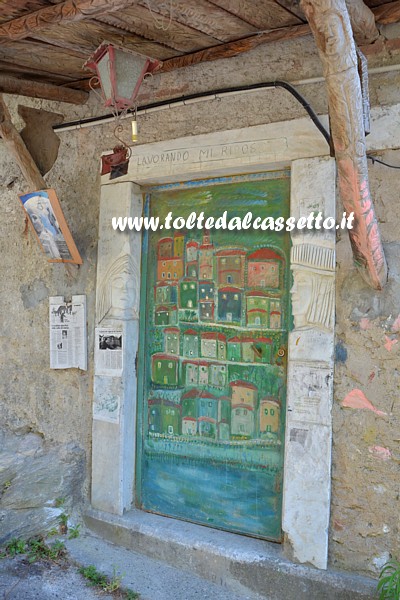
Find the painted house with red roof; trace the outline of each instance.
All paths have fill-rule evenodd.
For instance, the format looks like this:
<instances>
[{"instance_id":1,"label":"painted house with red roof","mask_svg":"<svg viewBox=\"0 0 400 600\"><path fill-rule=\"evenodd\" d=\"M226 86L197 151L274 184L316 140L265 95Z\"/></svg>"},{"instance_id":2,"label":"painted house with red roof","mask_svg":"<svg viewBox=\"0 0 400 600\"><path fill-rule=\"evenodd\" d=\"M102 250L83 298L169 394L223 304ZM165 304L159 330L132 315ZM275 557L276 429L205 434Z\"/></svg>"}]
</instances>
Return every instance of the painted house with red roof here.
<instances>
[{"instance_id":1,"label":"painted house with red roof","mask_svg":"<svg viewBox=\"0 0 400 600\"><path fill-rule=\"evenodd\" d=\"M214 321L215 309L215 303L214 299L215 291L215 286L214 282L210 281L204 281L200 280L199 283L199 320L205 322L209 321Z\"/></svg>"},{"instance_id":2,"label":"painted house with red roof","mask_svg":"<svg viewBox=\"0 0 400 600\"><path fill-rule=\"evenodd\" d=\"M283 257L275 252L274 250L265 247L257 250L247 256L247 281L248 287L274 288L273 289L279 288L283 269Z\"/></svg>"},{"instance_id":3,"label":"painted house with red roof","mask_svg":"<svg viewBox=\"0 0 400 600\"><path fill-rule=\"evenodd\" d=\"M180 308L187 309L197 309L198 294L197 290L198 284L197 280L192 278L184 278L180 281L179 288L179 304Z\"/></svg>"},{"instance_id":4,"label":"painted house with red roof","mask_svg":"<svg viewBox=\"0 0 400 600\"><path fill-rule=\"evenodd\" d=\"M156 306L155 311L155 325L175 325L177 322L177 307L174 303L173 305L164 305Z\"/></svg>"},{"instance_id":5,"label":"painted house with red roof","mask_svg":"<svg viewBox=\"0 0 400 600\"><path fill-rule=\"evenodd\" d=\"M217 277L218 285L229 285L243 287L245 278L245 269L246 251L239 249L233 249L228 248L217 251L215 255L216 257Z\"/></svg>"},{"instance_id":6,"label":"painted house with red roof","mask_svg":"<svg viewBox=\"0 0 400 600\"><path fill-rule=\"evenodd\" d=\"M217 437L218 403L218 399L210 392L206 390L192 389L182 395L181 399L182 413L182 433L188 435L193 435L196 433L201 436L215 439ZM196 419L196 428L194 421Z\"/></svg>"},{"instance_id":7,"label":"painted house with red roof","mask_svg":"<svg viewBox=\"0 0 400 600\"><path fill-rule=\"evenodd\" d=\"M251 290L246 293L246 324L252 327L261 327L273 329L279 329L281 326L281 299L277 297L260 290Z\"/></svg>"},{"instance_id":8,"label":"painted house with red roof","mask_svg":"<svg viewBox=\"0 0 400 600\"><path fill-rule=\"evenodd\" d=\"M249 438L253 437L255 430L255 413L254 409L250 406L245 404L239 404L234 407L232 405L231 420L231 435L236 437L240 437Z\"/></svg>"},{"instance_id":9,"label":"painted house with red roof","mask_svg":"<svg viewBox=\"0 0 400 600\"><path fill-rule=\"evenodd\" d=\"M182 435L197 435L197 425L198 411L197 400L201 392L195 388L184 393L181 397L182 421Z\"/></svg>"},{"instance_id":10,"label":"painted house with red roof","mask_svg":"<svg viewBox=\"0 0 400 600\"><path fill-rule=\"evenodd\" d=\"M202 244L200 245L198 250L199 262L199 277L204 280L213 280L214 270L214 246L211 241L209 230L204 229Z\"/></svg>"},{"instance_id":11,"label":"painted house with red roof","mask_svg":"<svg viewBox=\"0 0 400 600\"><path fill-rule=\"evenodd\" d=\"M170 303L177 304L178 298L178 290L176 282L171 282L163 281L157 283L154 288L155 296L155 304L168 304Z\"/></svg>"},{"instance_id":12,"label":"painted house with red roof","mask_svg":"<svg viewBox=\"0 0 400 600\"><path fill-rule=\"evenodd\" d=\"M216 332L201 332L201 356L204 358L215 358L221 360L226 360L226 336L220 333Z\"/></svg>"},{"instance_id":13,"label":"painted house with red roof","mask_svg":"<svg viewBox=\"0 0 400 600\"><path fill-rule=\"evenodd\" d=\"M271 396L266 396L260 400L259 413L259 424L261 437L267 434L276 434L279 432L280 424L280 410L281 412L280 404L277 399Z\"/></svg>"},{"instance_id":14,"label":"painted house with red roof","mask_svg":"<svg viewBox=\"0 0 400 600\"><path fill-rule=\"evenodd\" d=\"M173 256L173 248L174 242L172 237L165 237L161 239L160 239L157 245L157 257L160 258L169 258Z\"/></svg>"},{"instance_id":15,"label":"painted house with red roof","mask_svg":"<svg viewBox=\"0 0 400 600\"><path fill-rule=\"evenodd\" d=\"M198 279L198 262L199 261L195 260L193 261L188 261L187 260L185 269L186 277L194 278Z\"/></svg>"},{"instance_id":16,"label":"painted house with red roof","mask_svg":"<svg viewBox=\"0 0 400 600\"><path fill-rule=\"evenodd\" d=\"M174 256L178 257L182 257L184 256L185 244L185 234L181 231L175 231L173 241L174 245L173 248Z\"/></svg>"},{"instance_id":17,"label":"painted house with red roof","mask_svg":"<svg viewBox=\"0 0 400 600\"><path fill-rule=\"evenodd\" d=\"M280 329L282 326L282 316L280 310L272 310L270 313L269 328L272 329Z\"/></svg>"},{"instance_id":18,"label":"painted house with red roof","mask_svg":"<svg viewBox=\"0 0 400 600\"><path fill-rule=\"evenodd\" d=\"M242 350L242 361L252 363L262 363L271 364L272 358L273 339L266 337L256 337L246 336L241 338Z\"/></svg>"},{"instance_id":19,"label":"painted house with red roof","mask_svg":"<svg viewBox=\"0 0 400 600\"><path fill-rule=\"evenodd\" d=\"M243 290L237 287L229 286L219 288L218 293L218 321L235 322L240 322L242 314L242 304Z\"/></svg>"},{"instance_id":20,"label":"painted house with red roof","mask_svg":"<svg viewBox=\"0 0 400 600\"><path fill-rule=\"evenodd\" d=\"M227 357L228 361L234 361L239 362L242 360L241 345L241 339L237 336L227 339Z\"/></svg>"},{"instance_id":21,"label":"painted house with red roof","mask_svg":"<svg viewBox=\"0 0 400 600\"><path fill-rule=\"evenodd\" d=\"M218 440L228 441L230 438L231 412L231 399L227 396L220 396L218 399Z\"/></svg>"},{"instance_id":22,"label":"painted house with red roof","mask_svg":"<svg viewBox=\"0 0 400 600\"><path fill-rule=\"evenodd\" d=\"M200 435L205 437L223 440L230 440L231 400L228 396L215 397L211 392L195 388L186 392L181 396L182 418L182 435Z\"/></svg>"},{"instance_id":23,"label":"painted house with red roof","mask_svg":"<svg viewBox=\"0 0 400 600\"><path fill-rule=\"evenodd\" d=\"M195 358L199 357L199 348L200 334L193 329L188 329L183 332L183 356L190 358Z\"/></svg>"},{"instance_id":24,"label":"painted house with red roof","mask_svg":"<svg viewBox=\"0 0 400 600\"><path fill-rule=\"evenodd\" d=\"M185 385L208 385L209 381L209 362L196 359L185 359L182 363L183 373Z\"/></svg>"},{"instance_id":25,"label":"painted house with red roof","mask_svg":"<svg viewBox=\"0 0 400 600\"><path fill-rule=\"evenodd\" d=\"M257 402L258 391L256 386L248 382L241 380L237 380L229 383L232 395L231 402L231 435L237 437L243 437L247 438L253 436L255 431L255 413Z\"/></svg>"},{"instance_id":26,"label":"painted house with red roof","mask_svg":"<svg viewBox=\"0 0 400 600\"><path fill-rule=\"evenodd\" d=\"M209 384L214 387L221 388L226 386L227 382L227 367L225 364L212 363L209 368Z\"/></svg>"},{"instance_id":27,"label":"painted house with red roof","mask_svg":"<svg viewBox=\"0 0 400 600\"><path fill-rule=\"evenodd\" d=\"M199 368L198 361L193 359L193 360L187 359L189 360L183 360L182 365L184 381L185 385L191 386L192 385L198 385L198 372ZM208 381L208 375L207 378Z\"/></svg>"},{"instance_id":28,"label":"painted house with red roof","mask_svg":"<svg viewBox=\"0 0 400 600\"><path fill-rule=\"evenodd\" d=\"M198 432L200 436L217 439L218 408L218 398L216 397L210 392L202 390L197 400L198 420Z\"/></svg>"},{"instance_id":29,"label":"painted house with red roof","mask_svg":"<svg viewBox=\"0 0 400 600\"><path fill-rule=\"evenodd\" d=\"M254 409L257 403L258 391L257 387L253 384L249 382L242 380L236 380L229 383L229 387L231 388L231 396L232 408L237 405L241 404L245 404L250 406Z\"/></svg>"},{"instance_id":30,"label":"painted house with red roof","mask_svg":"<svg viewBox=\"0 0 400 600\"><path fill-rule=\"evenodd\" d=\"M246 325L253 327L262 327L267 328L269 324L269 298L267 293L259 290L253 290L246 292Z\"/></svg>"},{"instance_id":31,"label":"painted house with red roof","mask_svg":"<svg viewBox=\"0 0 400 600\"><path fill-rule=\"evenodd\" d=\"M200 301L199 304L199 317L200 321L205 322L214 322L215 312L215 304L213 300L209 301Z\"/></svg>"},{"instance_id":32,"label":"painted house with red roof","mask_svg":"<svg viewBox=\"0 0 400 600\"><path fill-rule=\"evenodd\" d=\"M157 384L166 385L178 385L179 369L179 361L178 357L164 353L156 353L151 356L152 364L152 381Z\"/></svg>"},{"instance_id":33,"label":"painted house with red roof","mask_svg":"<svg viewBox=\"0 0 400 600\"><path fill-rule=\"evenodd\" d=\"M194 241L195 240L191 240L186 243L186 259L187 263L190 263L198 260L198 252L199 246L198 242Z\"/></svg>"},{"instance_id":34,"label":"painted house with red roof","mask_svg":"<svg viewBox=\"0 0 400 600\"><path fill-rule=\"evenodd\" d=\"M179 355L180 345L179 341L180 339L180 329L177 327L168 327L164 329L164 350L166 354Z\"/></svg>"},{"instance_id":35,"label":"painted house with red roof","mask_svg":"<svg viewBox=\"0 0 400 600\"><path fill-rule=\"evenodd\" d=\"M184 264L183 257L175 256L170 257L159 257L157 261L157 281L176 281L180 280L183 276L184 272Z\"/></svg>"},{"instance_id":36,"label":"painted house with red roof","mask_svg":"<svg viewBox=\"0 0 400 600\"><path fill-rule=\"evenodd\" d=\"M149 432L153 434L160 434L172 436L175 435L179 435L181 431L181 406L164 399L148 399L148 412Z\"/></svg>"}]
</instances>

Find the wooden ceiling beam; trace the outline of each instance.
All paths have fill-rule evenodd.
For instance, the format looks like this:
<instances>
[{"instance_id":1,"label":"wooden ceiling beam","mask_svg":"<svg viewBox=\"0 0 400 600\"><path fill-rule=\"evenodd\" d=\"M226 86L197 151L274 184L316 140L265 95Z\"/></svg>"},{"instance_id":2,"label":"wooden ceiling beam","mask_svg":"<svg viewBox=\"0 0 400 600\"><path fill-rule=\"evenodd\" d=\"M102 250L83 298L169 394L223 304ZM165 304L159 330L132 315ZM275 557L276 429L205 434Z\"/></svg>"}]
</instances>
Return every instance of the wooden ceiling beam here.
<instances>
[{"instance_id":1,"label":"wooden ceiling beam","mask_svg":"<svg viewBox=\"0 0 400 600\"><path fill-rule=\"evenodd\" d=\"M19 17L0 25L0 39L6 39L19 40L33 35L35 32L50 26L56 24L80 21L84 19L97 17L103 14L120 10L135 4L136 0L66 0L60 3L48 6L31 13Z\"/></svg>"},{"instance_id":2,"label":"wooden ceiling beam","mask_svg":"<svg viewBox=\"0 0 400 600\"><path fill-rule=\"evenodd\" d=\"M367 7L363 0L345 0L351 23L354 38L358 45L372 44L380 35L375 23L375 16L371 9Z\"/></svg>"},{"instance_id":3,"label":"wooden ceiling beam","mask_svg":"<svg viewBox=\"0 0 400 600\"><path fill-rule=\"evenodd\" d=\"M310 34L310 28L308 24L294 26L271 30L263 33L250 36L234 42L230 42L179 57L169 59L163 62L161 68L156 72L165 72L184 67L204 62L233 57L250 50L262 44L292 39Z\"/></svg>"},{"instance_id":4,"label":"wooden ceiling beam","mask_svg":"<svg viewBox=\"0 0 400 600\"><path fill-rule=\"evenodd\" d=\"M377 22L385 25L388 24L396 23L400 21L400 1L396 1L380 5L372 9L374 13Z\"/></svg>"},{"instance_id":5,"label":"wooden ceiling beam","mask_svg":"<svg viewBox=\"0 0 400 600\"><path fill-rule=\"evenodd\" d=\"M51 100L80 105L86 103L89 96L87 92L51 84L13 77L4 74L0 74L0 93L18 94L19 95Z\"/></svg>"}]
</instances>

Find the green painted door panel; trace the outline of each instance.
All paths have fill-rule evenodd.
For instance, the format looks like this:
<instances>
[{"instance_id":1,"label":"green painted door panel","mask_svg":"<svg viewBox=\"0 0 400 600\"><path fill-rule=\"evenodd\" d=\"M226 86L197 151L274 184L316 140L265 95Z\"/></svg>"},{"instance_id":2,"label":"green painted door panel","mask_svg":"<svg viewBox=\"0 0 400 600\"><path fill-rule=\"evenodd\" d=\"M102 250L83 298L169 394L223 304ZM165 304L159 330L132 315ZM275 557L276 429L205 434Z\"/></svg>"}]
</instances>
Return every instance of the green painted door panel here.
<instances>
[{"instance_id":1,"label":"green painted door panel","mask_svg":"<svg viewBox=\"0 0 400 600\"><path fill-rule=\"evenodd\" d=\"M145 235L143 251L139 395L137 486L137 504L142 509L223 529L279 541L281 537L281 493L286 385L286 354L289 317L289 234L268 229L200 229L196 227L177 230L163 228ZM252 212L252 218L289 217L289 177L286 171L164 186L153 189L147 199L147 215L160 217L160 224L169 212L186 219L193 212L217 219L227 211L227 220Z\"/></svg>"}]
</instances>

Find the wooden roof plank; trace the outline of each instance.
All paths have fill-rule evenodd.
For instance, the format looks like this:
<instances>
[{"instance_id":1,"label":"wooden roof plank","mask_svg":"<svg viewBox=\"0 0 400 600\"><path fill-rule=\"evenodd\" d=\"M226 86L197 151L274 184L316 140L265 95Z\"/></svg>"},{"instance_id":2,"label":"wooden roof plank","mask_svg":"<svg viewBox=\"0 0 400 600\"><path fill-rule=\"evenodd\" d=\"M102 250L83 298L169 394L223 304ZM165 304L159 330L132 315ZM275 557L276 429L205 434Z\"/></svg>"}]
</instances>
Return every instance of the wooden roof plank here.
<instances>
[{"instance_id":1,"label":"wooden roof plank","mask_svg":"<svg viewBox=\"0 0 400 600\"><path fill-rule=\"evenodd\" d=\"M77 50L84 57L82 63L92 54L101 43L105 40L118 46L141 53L150 55L161 60L172 56L176 56L176 51L164 48L162 45L146 40L135 34L131 34L112 26L107 26L97 21L90 20L86 20L78 23L58 25L44 29L34 35L34 39L48 42L65 50Z\"/></svg>"},{"instance_id":2,"label":"wooden roof plank","mask_svg":"<svg viewBox=\"0 0 400 600\"><path fill-rule=\"evenodd\" d=\"M275 0L276 3L285 9L290 13L295 16L303 22L307 22L307 20L302 9L301 9L297 0Z\"/></svg>"},{"instance_id":3,"label":"wooden roof plank","mask_svg":"<svg viewBox=\"0 0 400 600\"><path fill-rule=\"evenodd\" d=\"M151 11L156 14L156 18L160 14L167 18L171 15L173 20L188 26L204 33L222 42L240 38L246 36L256 31L255 27L245 22L236 16L205 0L175 0L169 5L166 3L161 3L157 0L139 0L139 4L144 7L148 6Z\"/></svg>"},{"instance_id":4,"label":"wooden roof plank","mask_svg":"<svg viewBox=\"0 0 400 600\"><path fill-rule=\"evenodd\" d=\"M273 29L293 25L299 24L303 21L280 6L273 0L208 0L215 5L220 7L250 24L254 26L259 30Z\"/></svg>"},{"instance_id":5,"label":"wooden roof plank","mask_svg":"<svg viewBox=\"0 0 400 600\"><path fill-rule=\"evenodd\" d=\"M27 67L61 75L67 75L72 79L80 79L83 75L82 66L83 62L81 58L70 56L61 50L46 44L46 52L43 51L43 43L34 41L28 42L16 42L10 47L0 47L0 60L14 61L20 65Z\"/></svg>"},{"instance_id":6,"label":"wooden roof plank","mask_svg":"<svg viewBox=\"0 0 400 600\"><path fill-rule=\"evenodd\" d=\"M372 8L377 7L384 4L391 4L393 2L390 2L388 3L388 0L365 0L365 3L368 7Z\"/></svg>"},{"instance_id":7,"label":"wooden roof plank","mask_svg":"<svg viewBox=\"0 0 400 600\"><path fill-rule=\"evenodd\" d=\"M201 32L191 28L176 21L160 14L155 17L149 10L141 6L135 5L134 9L129 8L120 13L104 14L96 18L103 23L110 24L130 32L135 33L143 37L163 44L180 52L192 52L197 50L214 46L218 40Z\"/></svg>"},{"instance_id":8,"label":"wooden roof plank","mask_svg":"<svg viewBox=\"0 0 400 600\"><path fill-rule=\"evenodd\" d=\"M107 23L107 31L110 33L115 33L116 36L124 35L129 37L131 49L134 51L162 60L174 57L182 53L158 42L160 40L154 41L150 40L133 32L128 31ZM97 19L92 21L101 24ZM101 25L105 26L102 22Z\"/></svg>"}]
</instances>

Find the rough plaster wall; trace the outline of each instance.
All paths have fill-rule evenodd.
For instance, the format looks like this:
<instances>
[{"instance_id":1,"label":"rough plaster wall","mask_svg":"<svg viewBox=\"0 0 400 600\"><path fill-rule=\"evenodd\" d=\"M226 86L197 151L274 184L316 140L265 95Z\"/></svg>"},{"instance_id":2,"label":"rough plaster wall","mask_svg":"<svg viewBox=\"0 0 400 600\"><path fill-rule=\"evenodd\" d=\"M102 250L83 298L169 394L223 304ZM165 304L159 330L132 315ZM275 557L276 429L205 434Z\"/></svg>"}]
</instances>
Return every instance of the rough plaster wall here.
<instances>
[{"instance_id":1,"label":"rough plaster wall","mask_svg":"<svg viewBox=\"0 0 400 600\"><path fill-rule=\"evenodd\" d=\"M54 485L45 487L48 506L63 492L79 499L78 489L83 487L85 499L87 494L91 439L91 413L93 366L93 326L99 195L98 155L114 146L113 124L60 133L59 158L45 179L57 190L67 221L84 261L81 268L48 264L31 233L24 235L24 221L17 194L27 190L18 168L0 143L0 183L2 191L2 218L0 222L0 248L2 259L0 270L0 335L5 349L0 360L0 403L7 436L14 431L16 448L24 437L37 442L37 437L29 438L28 431L40 434L39 465L56 461L57 451L70 458L59 463L66 482L75 477L74 487L63 486L54 476L48 478ZM397 196L400 173L377 165L370 168L372 189L382 223L382 232L389 260L391 283L382 293L374 293L364 286L353 268L349 242L345 235L338 243L338 359L336 373L334 421L334 474L332 504L331 561L334 566L361 571L374 570L388 553L398 548L398 484L396 478L398 447L398 371L399 344L392 346L391 352L384 348L385 334L394 339L390 329L399 312L399 220ZM266 45L235 59L201 65L156 77L144 85L140 103L223 87L277 79L295 81L321 77L321 67L312 42L308 37L273 46ZM143 143L220 130L231 129L304 116L303 108L284 90L267 90L155 112L139 117L139 137ZM89 368L86 373L75 370L50 371L48 349L48 295L70 295L85 292L88 300ZM84 108L24 98L7 97L16 125L24 127L16 109L18 103L63 113L66 122L106 112L93 96ZM371 101L373 105L399 102L400 71L370 75ZM388 418L378 418L373 412L341 408L341 401L352 388L360 388L377 407L388 413ZM27 479L31 488L17 488L17 475L10 474L11 486L2 489L0 479L0 510L11 506L16 494L36 496L38 508L45 503L41 490L32 491L32 479ZM299 85L299 89L319 114L327 111L324 85L318 81ZM398 59L398 50L382 47L382 53L369 56L370 66L391 65ZM28 442L29 453L22 444L23 459L18 462L29 473L32 448ZM373 447L389 448L393 455L384 461ZM0 447L0 471L7 468L9 456ZM21 531L27 534L28 513L20 511ZM400 154L393 152L385 156L400 165ZM372 328L360 329L361 318L369 319ZM22 469L18 476L18 486L24 479Z\"/></svg>"},{"instance_id":2,"label":"rough plaster wall","mask_svg":"<svg viewBox=\"0 0 400 600\"><path fill-rule=\"evenodd\" d=\"M33 535L55 524L59 511L54 508L56 498L65 497L67 510L81 502L87 485L87 466L90 459L90 421L91 417L93 328L89 326L89 371L83 372L75 369L59 371L49 369L48 295L87 294L89 325L93 320L96 261L99 190L98 154L102 147L99 133L95 142L87 143L88 131L71 132L61 140L58 160L46 178L48 186L56 189L67 221L83 259L82 267L48 264L31 230L25 232L25 220L17 194L28 190L17 165L0 144L0 181L2 201L2 215L0 229L0 251L2 258L0 270L0 338L3 348L0 360L0 541L8 537ZM20 98L6 97L14 118L18 122L16 107L18 103L60 112L66 109L66 118L76 118L76 110L64 105ZM14 448L14 461L10 462L10 448ZM86 114L94 113L85 107Z\"/></svg>"},{"instance_id":3,"label":"rough plaster wall","mask_svg":"<svg viewBox=\"0 0 400 600\"><path fill-rule=\"evenodd\" d=\"M389 278L387 286L382 292L376 292L365 286L352 265L352 256L347 236L343 235L337 244L337 274L336 333L337 339L335 373L333 425L333 475L330 553L333 565L364 572L376 573L390 555L398 556L399 545L400 485L398 474L400 459L400 405L399 401L400 375L400 251L398 193L400 186L400 171L389 169L376 164L369 169L372 194L374 198L389 267ZM360 389L374 406L387 414L381 417L367 409L343 408L340 403L352 389ZM383 161L400 166L400 150L383 153Z\"/></svg>"}]
</instances>

